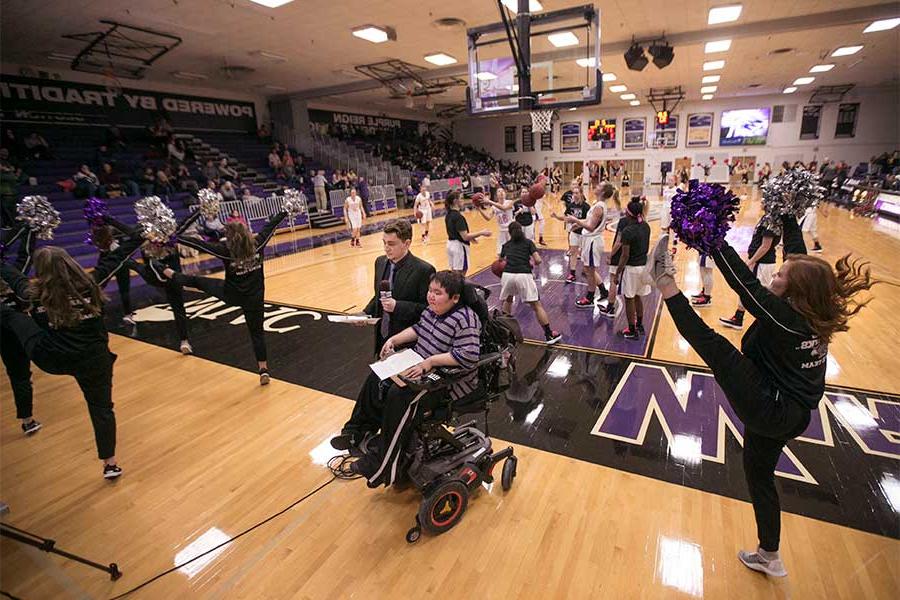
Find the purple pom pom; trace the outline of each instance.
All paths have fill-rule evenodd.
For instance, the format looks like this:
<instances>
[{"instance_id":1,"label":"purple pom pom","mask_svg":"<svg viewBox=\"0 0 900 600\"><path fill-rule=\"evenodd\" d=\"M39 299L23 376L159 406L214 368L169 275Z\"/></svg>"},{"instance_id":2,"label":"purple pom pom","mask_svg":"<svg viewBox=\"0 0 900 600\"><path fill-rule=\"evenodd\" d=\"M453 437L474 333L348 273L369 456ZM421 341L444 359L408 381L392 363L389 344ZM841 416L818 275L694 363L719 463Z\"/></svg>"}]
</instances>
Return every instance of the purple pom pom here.
<instances>
[{"instance_id":1,"label":"purple pom pom","mask_svg":"<svg viewBox=\"0 0 900 600\"><path fill-rule=\"evenodd\" d=\"M678 238L687 246L706 254L721 248L725 242L725 237L734 220L740 204L739 198L719 184L701 183L697 180L691 180L687 191L678 191L672 199L671 210L671 227Z\"/></svg>"},{"instance_id":2,"label":"purple pom pom","mask_svg":"<svg viewBox=\"0 0 900 600\"><path fill-rule=\"evenodd\" d=\"M109 214L109 210L105 201L99 198L92 198L87 199L83 210L84 216L88 223L89 229L85 241L88 244L93 244L92 235L93 228L105 225L105 217Z\"/></svg>"}]
</instances>

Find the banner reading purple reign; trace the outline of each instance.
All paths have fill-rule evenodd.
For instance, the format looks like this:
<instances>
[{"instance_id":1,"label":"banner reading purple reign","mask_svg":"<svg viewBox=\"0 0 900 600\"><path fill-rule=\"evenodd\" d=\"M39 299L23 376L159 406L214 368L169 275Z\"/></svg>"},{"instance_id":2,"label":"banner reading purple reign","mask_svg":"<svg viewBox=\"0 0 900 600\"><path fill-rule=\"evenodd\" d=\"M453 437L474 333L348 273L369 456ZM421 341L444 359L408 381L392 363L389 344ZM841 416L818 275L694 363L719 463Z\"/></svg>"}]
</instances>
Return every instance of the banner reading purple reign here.
<instances>
[{"instance_id":1,"label":"banner reading purple reign","mask_svg":"<svg viewBox=\"0 0 900 600\"><path fill-rule=\"evenodd\" d=\"M695 114L690 114L688 117L686 144L687 147L708 147L711 145L713 120L714 116L713 113L699 113Z\"/></svg>"},{"instance_id":2,"label":"banner reading purple reign","mask_svg":"<svg viewBox=\"0 0 900 600\"><path fill-rule=\"evenodd\" d=\"M627 150L632 149L643 149L645 144L646 122L646 118L626 118L624 121L624 128L623 149Z\"/></svg>"}]
</instances>

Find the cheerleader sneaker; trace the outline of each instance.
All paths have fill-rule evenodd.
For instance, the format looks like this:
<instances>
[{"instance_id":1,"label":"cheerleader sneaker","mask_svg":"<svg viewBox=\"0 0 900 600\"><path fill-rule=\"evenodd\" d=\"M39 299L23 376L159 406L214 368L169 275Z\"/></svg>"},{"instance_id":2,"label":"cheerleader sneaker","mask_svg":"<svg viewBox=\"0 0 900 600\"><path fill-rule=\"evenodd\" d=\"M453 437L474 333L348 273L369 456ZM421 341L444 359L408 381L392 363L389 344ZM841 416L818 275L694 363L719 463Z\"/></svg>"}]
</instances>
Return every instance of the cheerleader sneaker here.
<instances>
[{"instance_id":1,"label":"cheerleader sneaker","mask_svg":"<svg viewBox=\"0 0 900 600\"><path fill-rule=\"evenodd\" d=\"M813 248L811 250L812 253L815 253L819 254L823 252L823 248L819 243L815 243Z\"/></svg>"},{"instance_id":2,"label":"cheerleader sneaker","mask_svg":"<svg viewBox=\"0 0 900 600\"><path fill-rule=\"evenodd\" d=\"M180 352L184 355L192 355L193 351L192 347L188 340L182 340L180 344Z\"/></svg>"},{"instance_id":3,"label":"cheerleader sneaker","mask_svg":"<svg viewBox=\"0 0 900 600\"><path fill-rule=\"evenodd\" d=\"M114 464L105 464L103 471L103 477L106 479L116 479L122 475L123 471L118 465Z\"/></svg>"},{"instance_id":4,"label":"cheerleader sneaker","mask_svg":"<svg viewBox=\"0 0 900 600\"><path fill-rule=\"evenodd\" d=\"M604 307L601 307L599 312L601 316L612 319L616 317L616 304L608 304Z\"/></svg>"},{"instance_id":5,"label":"cheerleader sneaker","mask_svg":"<svg viewBox=\"0 0 900 600\"><path fill-rule=\"evenodd\" d=\"M263 369L259 371L260 385L263 386L270 384L270 377L269 373L267 369Z\"/></svg>"},{"instance_id":6,"label":"cheerleader sneaker","mask_svg":"<svg viewBox=\"0 0 900 600\"><path fill-rule=\"evenodd\" d=\"M676 273L676 270L672 262L672 256L668 249L669 237L667 234L660 237L649 256L648 273L653 281L658 286L662 280L667 278L673 280Z\"/></svg>"},{"instance_id":7,"label":"cheerleader sneaker","mask_svg":"<svg viewBox=\"0 0 900 600\"><path fill-rule=\"evenodd\" d=\"M733 329L740 330L743 328L743 316L737 312L734 316L728 318L722 317L719 318L720 323L725 326Z\"/></svg>"},{"instance_id":8,"label":"cheerleader sneaker","mask_svg":"<svg viewBox=\"0 0 900 600\"><path fill-rule=\"evenodd\" d=\"M33 419L30 420L30 421L21 425L24 435L28 436L32 435L42 428L42 424Z\"/></svg>"},{"instance_id":9,"label":"cheerleader sneaker","mask_svg":"<svg viewBox=\"0 0 900 600\"><path fill-rule=\"evenodd\" d=\"M636 330L629 327L619 332L619 335L624 338L630 340L637 340L639 336Z\"/></svg>"},{"instance_id":10,"label":"cheerleader sneaker","mask_svg":"<svg viewBox=\"0 0 900 600\"><path fill-rule=\"evenodd\" d=\"M774 554L774 558L767 558L763 556L762 551L750 552L741 550L738 554L739 559L747 568L775 577L785 577L787 573L782 561L777 553L766 553L769 554Z\"/></svg>"}]
</instances>

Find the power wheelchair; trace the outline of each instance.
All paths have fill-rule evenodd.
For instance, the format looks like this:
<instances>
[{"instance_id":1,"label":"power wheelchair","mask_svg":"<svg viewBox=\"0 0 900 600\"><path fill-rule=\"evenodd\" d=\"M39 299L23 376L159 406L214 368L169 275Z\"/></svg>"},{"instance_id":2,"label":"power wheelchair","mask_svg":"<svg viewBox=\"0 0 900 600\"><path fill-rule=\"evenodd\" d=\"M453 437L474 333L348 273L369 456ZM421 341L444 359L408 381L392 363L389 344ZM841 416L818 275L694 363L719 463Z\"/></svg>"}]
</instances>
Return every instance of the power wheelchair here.
<instances>
[{"instance_id":1,"label":"power wheelchair","mask_svg":"<svg viewBox=\"0 0 900 600\"><path fill-rule=\"evenodd\" d=\"M478 371L478 388L464 397L452 402L448 392L429 408L419 414L400 462L400 472L392 485L400 489L413 484L423 496L413 527L406 533L406 541L413 544L420 539L423 530L432 535L445 533L460 521L468 505L469 496L483 483L494 483L493 468L503 460L501 483L503 491L509 490L516 475L517 459L511 446L494 453L487 425L490 406L509 387L515 367L516 350L523 337L516 319L496 312L489 312L486 300L491 292L485 288L466 282L460 303L472 308L481 319L480 359L473 369L437 369L418 380L403 380L412 390L432 393L450 389L453 383L474 370ZM452 426L463 417L483 413L485 426L483 431L478 428L474 419ZM366 451L364 442L360 451Z\"/></svg>"}]
</instances>

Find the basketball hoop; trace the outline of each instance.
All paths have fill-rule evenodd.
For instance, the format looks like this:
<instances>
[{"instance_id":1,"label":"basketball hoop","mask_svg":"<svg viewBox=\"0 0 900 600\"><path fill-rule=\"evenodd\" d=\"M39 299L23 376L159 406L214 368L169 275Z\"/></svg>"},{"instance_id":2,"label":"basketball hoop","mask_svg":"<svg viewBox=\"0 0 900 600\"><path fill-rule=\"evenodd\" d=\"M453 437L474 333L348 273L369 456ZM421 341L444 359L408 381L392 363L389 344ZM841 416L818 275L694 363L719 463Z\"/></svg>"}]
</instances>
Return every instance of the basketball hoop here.
<instances>
[{"instance_id":1,"label":"basketball hoop","mask_svg":"<svg viewBox=\"0 0 900 600\"><path fill-rule=\"evenodd\" d=\"M555 112L553 109L537 109L530 112L532 123L532 131L539 133L546 133L552 131L552 122Z\"/></svg>"}]
</instances>

